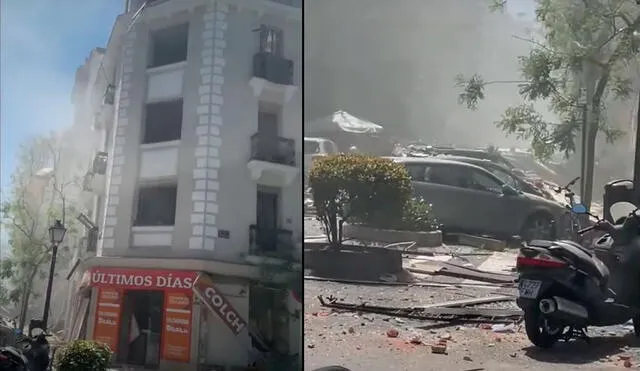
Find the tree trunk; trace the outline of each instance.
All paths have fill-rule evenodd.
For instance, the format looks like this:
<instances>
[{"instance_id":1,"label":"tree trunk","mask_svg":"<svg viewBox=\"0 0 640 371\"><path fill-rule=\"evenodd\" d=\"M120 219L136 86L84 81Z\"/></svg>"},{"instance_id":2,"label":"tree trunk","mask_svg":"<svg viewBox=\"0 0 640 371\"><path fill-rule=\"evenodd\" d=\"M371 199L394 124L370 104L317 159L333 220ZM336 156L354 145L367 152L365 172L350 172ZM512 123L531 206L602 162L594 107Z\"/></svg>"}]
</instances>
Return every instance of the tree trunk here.
<instances>
[{"instance_id":1,"label":"tree trunk","mask_svg":"<svg viewBox=\"0 0 640 371\"><path fill-rule=\"evenodd\" d=\"M24 329L26 322L27 313L28 309L28 305L30 297L30 289L26 283L25 282L23 289L22 299L19 320L19 329L22 330Z\"/></svg>"},{"instance_id":2,"label":"tree trunk","mask_svg":"<svg viewBox=\"0 0 640 371\"><path fill-rule=\"evenodd\" d=\"M33 288L33 282L38 272L38 268L37 267L32 270L29 276L29 278L24 284L23 302L22 304L20 316L20 329L23 330L26 324L30 298L31 292Z\"/></svg>"},{"instance_id":3,"label":"tree trunk","mask_svg":"<svg viewBox=\"0 0 640 371\"><path fill-rule=\"evenodd\" d=\"M635 199L636 205L640 205L640 94L639 94L637 106L636 120L635 131L636 129L634 148L635 148L634 159L634 169L633 176Z\"/></svg>"},{"instance_id":4,"label":"tree trunk","mask_svg":"<svg viewBox=\"0 0 640 371\"><path fill-rule=\"evenodd\" d=\"M589 128L589 132L587 134L587 147L585 153L586 157L585 162L586 169L585 170L585 193L581 197L581 202L589 211L590 209L593 195L594 177L595 153L595 147L597 136L598 130L597 125L594 129L594 127Z\"/></svg>"},{"instance_id":5,"label":"tree trunk","mask_svg":"<svg viewBox=\"0 0 640 371\"><path fill-rule=\"evenodd\" d=\"M585 156L585 168L584 193L580 195L582 203L589 211L592 203L594 176L595 156L595 146L599 129L601 113L601 101L610 78L610 71L606 68L598 80L592 95L588 101L589 108L589 112L587 120L587 135L586 148L584 152Z\"/></svg>"}]
</instances>

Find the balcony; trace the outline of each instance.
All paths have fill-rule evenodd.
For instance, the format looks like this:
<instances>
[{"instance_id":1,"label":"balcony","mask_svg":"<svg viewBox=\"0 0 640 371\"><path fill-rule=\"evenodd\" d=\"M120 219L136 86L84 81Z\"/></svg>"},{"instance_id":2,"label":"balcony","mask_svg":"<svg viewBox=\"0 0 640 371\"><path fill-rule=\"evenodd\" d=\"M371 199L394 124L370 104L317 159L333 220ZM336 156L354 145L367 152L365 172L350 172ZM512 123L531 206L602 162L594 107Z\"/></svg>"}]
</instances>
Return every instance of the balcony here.
<instances>
[{"instance_id":1,"label":"balcony","mask_svg":"<svg viewBox=\"0 0 640 371\"><path fill-rule=\"evenodd\" d=\"M270 137L257 133L251 136L251 156L247 165L253 180L262 185L274 187L284 187L292 183L299 171L298 167L296 166L295 141L291 139L279 137Z\"/></svg>"},{"instance_id":2,"label":"balcony","mask_svg":"<svg viewBox=\"0 0 640 371\"><path fill-rule=\"evenodd\" d=\"M255 96L261 100L282 104L289 102L299 88L293 84L294 66L294 62L274 54L265 52L257 52L253 58L253 67L252 76L249 83L253 90Z\"/></svg>"},{"instance_id":3,"label":"balcony","mask_svg":"<svg viewBox=\"0 0 640 371\"><path fill-rule=\"evenodd\" d=\"M268 0L278 4L289 6L297 8L301 8L302 6L302 0Z\"/></svg>"},{"instance_id":4,"label":"balcony","mask_svg":"<svg viewBox=\"0 0 640 371\"><path fill-rule=\"evenodd\" d=\"M83 180L83 190L86 192L90 192L100 196L105 195L106 187L106 174L107 170L108 154L105 152L100 151L95 154L91 168L85 173Z\"/></svg>"},{"instance_id":5,"label":"balcony","mask_svg":"<svg viewBox=\"0 0 640 371\"><path fill-rule=\"evenodd\" d=\"M284 229L267 229L261 228L256 225L250 225L249 230L249 255L254 256L287 260L292 260L294 254L295 246L293 242L293 235L292 231Z\"/></svg>"}]
</instances>

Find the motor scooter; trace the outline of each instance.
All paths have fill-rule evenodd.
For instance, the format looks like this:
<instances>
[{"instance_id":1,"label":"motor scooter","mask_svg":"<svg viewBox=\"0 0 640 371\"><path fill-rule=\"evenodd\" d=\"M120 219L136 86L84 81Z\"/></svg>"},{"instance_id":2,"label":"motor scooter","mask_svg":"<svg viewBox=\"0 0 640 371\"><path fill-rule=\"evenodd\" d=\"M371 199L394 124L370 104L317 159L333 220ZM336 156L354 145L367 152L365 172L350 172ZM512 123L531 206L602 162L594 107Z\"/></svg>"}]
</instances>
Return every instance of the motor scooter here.
<instances>
[{"instance_id":1,"label":"motor scooter","mask_svg":"<svg viewBox=\"0 0 640 371\"><path fill-rule=\"evenodd\" d=\"M567 341L573 338L589 339L586 332L587 326L607 326L621 324L633 320L635 335L640 336L640 267L637 263L640 259L640 210L636 208L624 218L615 218L622 224L616 224L600 219L593 225L577 232L582 234L594 229L607 233L594 242L593 249L588 249L575 242L567 240L555 241L532 241L521 248L517 259L516 270L519 275L517 304L524 312L525 330L530 341L540 348L550 348L560 339ZM572 210L578 214L587 214L586 207L577 203Z\"/></svg>"},{"instance_id":2,"label":"motor scooter","mask_svg":"<svg viewBox=\"0 0 640 371\"><path fill-rule=\"evenodd\" d=\"M9 346L0 348L0 371L46 371L50 370L51 363L50 354L50 345L47 339L49 335L41 328L34 327L29 330L29 336L23 338L18 341L18 347Z\"/></svg>"}]
</instances>

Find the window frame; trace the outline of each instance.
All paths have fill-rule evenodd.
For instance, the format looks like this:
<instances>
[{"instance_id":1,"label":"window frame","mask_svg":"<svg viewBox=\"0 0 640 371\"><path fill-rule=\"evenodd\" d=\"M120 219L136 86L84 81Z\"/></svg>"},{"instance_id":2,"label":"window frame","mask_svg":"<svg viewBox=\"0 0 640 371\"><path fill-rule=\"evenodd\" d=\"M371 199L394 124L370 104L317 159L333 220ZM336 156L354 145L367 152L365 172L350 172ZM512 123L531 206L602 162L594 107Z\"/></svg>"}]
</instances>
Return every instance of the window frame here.
<instances>
[{"instance_id":1,"label":"window frame","mask_svg":"<svg viewBox=\"0 0 640 371\"><path fill-rule=\"evenodd\" d=\"M190 22L181 22L183 23L176 24L161 28L155 29L150 31L149 36L148 58L147 65L148 69L161 67L175 64L185 62L188 60L189 46L190 26ZM184 59L174 60L167 58L171 62L157 62L156 53L158 49L159 41L157 38L159 33L166 32L170 35L175 35L168 32L172 29L178 30L184 26L185 30ZM178 54L176 53L165 53L162 55L173 54Z\"/></svg>"},{"instance_id":2,"label":"window frame","mask_svg":"<svg viewBox=\"0 0 640 371\"><path fill-rule=\"evenodd\" d=\"M171 180L139 183L136 187L134 201L134 207L132 215L133 216L132 225L134 227L174 227L176 222L177 205L178 197L178 184L177 180L173 179ZM141 191L144 189L152 189L154 188L173 188L175 195L173 203L173 224L140 224L140 211Z\"/></svg>"},{"instance_id":3,"label":"window frame","mask_svg":"<svg viewBox=\"0 0 640 371\"><path fill-rule=\"evenodd\" d=\"M144 108L144 119L142 125L142 131L140 141L141 145L164 143L181 140L182 138L182 132L184 120L184 101L183 97L179 97L174 99L159 101L145 103ZM176 103L180 101L180 119L179 126L177 129L178 136L175 138L166 140L158 141L147 141L147 130L150 126L148 121L149 119L149 106L156 106L164 104L169 104Z\"/></svg>"}]
</instances>

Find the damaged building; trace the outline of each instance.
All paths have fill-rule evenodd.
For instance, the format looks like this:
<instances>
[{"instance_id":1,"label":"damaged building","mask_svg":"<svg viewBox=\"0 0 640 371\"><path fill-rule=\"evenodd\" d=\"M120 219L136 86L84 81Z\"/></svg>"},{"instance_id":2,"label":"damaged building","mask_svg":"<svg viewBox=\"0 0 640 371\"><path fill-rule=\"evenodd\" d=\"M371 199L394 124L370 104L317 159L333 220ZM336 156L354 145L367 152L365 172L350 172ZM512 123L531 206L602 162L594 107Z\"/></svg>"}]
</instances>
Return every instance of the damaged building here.
<instances>
[{"instance_id":1,"label":"damaged building","mask_svg":"<svg viewBox=\"0 0 640 371\"><path fill-rule=\"evenodd\" d=\"M302 245L301 134L301 1L236 1L176 0L152 1L130 0L116 21L106 48L92 54L77 75L73 103L83 111L75 120L89 120L98 144L84 183L85 191L93 195L93 207L85 221L87 244L77 255L68 278L72 287L67 306L67 339L87 338L107 343L115 353L115 364L160 368L166 370L195 370L202 366L242 367L274 354L296 356L301 346L301 323L299 319L300 254Z\"/></svg>"}]
</instances>

